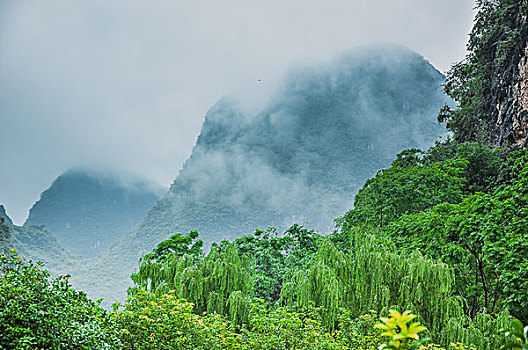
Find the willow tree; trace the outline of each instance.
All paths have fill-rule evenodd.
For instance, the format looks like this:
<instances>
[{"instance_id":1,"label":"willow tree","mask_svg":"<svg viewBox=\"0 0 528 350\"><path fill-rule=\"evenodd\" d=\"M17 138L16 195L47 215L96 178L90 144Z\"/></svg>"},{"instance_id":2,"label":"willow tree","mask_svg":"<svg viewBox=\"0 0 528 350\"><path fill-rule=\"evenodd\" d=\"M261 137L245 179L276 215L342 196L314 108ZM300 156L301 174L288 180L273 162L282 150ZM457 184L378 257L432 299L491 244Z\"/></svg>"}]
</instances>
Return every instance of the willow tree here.
<instances>
[{"instance_id":1,"label":"willow tree","mask_svg":"<svg viewBox=\"0 0 528 350\"><path fill-rule=\"evenodd\" d=\"M451 269L446 265L424 257L417 251L410 254L400 254L390 251L373 236L369 235L358 229L353 236L354 247L348 254L338 250L330 240L324 240L309 268L291 271L287 276L281 292L281 302L294 308L303 307L312 303L323 310L322 316L324 325L329 328L335 328L341 309L347 309L354 315L359 315L373 309L383 312L394 307L411 310L420 315L421 321L428 328L430 336L447 344L451 341L465 341L471 344L479 342L478 338L484 337L490 345L489 349L493 348L495 340L491 334L489 327L482 327L464 316L464 300L454 295L454 276ZM462 332L466 322L470 322L472 329Z\"/></svg>"},{"instance_id":2,"label":"willow tree","mask_svg":"<svg viewBox=\"0 0 528 350\"><path fill-rule=\"evenodd\" d=\"M209 254L203 259L197 259L193 256L187 255L180 256L175 252L169 253L162 261L143 260L140 264L138 271L133 277L135 288L130 290L132 294L139 288L147 290L158 295L173 291L179 298L183 298L195 304L195 312L199 313L206 312L214 312L226 315L237 325L246 321L250 303L249 295L253 287L253 281L250 272L250 259L245 255L240 257L237 249L233 244L229 244L225 250L221 251L217 247L213 247Z\"/></svg>"}]
</instances>

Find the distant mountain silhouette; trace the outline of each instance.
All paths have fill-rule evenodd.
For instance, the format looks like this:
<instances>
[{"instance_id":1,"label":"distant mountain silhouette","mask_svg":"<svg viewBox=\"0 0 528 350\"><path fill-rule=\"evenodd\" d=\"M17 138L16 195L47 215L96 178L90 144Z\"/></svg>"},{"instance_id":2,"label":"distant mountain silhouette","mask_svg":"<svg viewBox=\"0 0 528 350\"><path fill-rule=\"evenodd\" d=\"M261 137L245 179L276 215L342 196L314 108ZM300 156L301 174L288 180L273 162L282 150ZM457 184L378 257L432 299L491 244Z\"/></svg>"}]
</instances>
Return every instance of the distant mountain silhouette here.
<instances>
[{"instance_id":1,"label":"distant mountain silhouette","mask_svg":"<svg viewBox=\"0 0 528 350\"><path fill-rule=\"evenodd\" d=\"M292 73L263 110L255 115L247 115L234 99L224 98L208 111L199 137L192 153L166 195L149 211L144 221L101 257L95 266L83 270L90 280L111 278L115 291L115 283L122 281L125 285L141 251L150 249L173 233L197 229L206 244L223 239L232 239L260 228L272 226L282 229L295 222L304 223L311 228L325 230L332 226L333 219L352 207L353 196L367 178L371 177L381 168L388 167L398 152L406 148L428 148L445 129L436 122L437 111L449 100L442 91L443 76L423 57L404 47L393 45L359 47L324 66L300 69ZM95 294L114 298L116 294L102 284L87 286Z\"/></svg>"},{"instance_id":2,"label":"distant mountain silhouette","mask_svg":"<svg viewBox=\"0 0 528 350\"><path fill-rule=\"evenodd\" d=\"M84 169L72 169L59 176L32 207L23 227L38 226L43 226L54 234L63 245L73 252L85 257L93 257L117 241L143 219L148 209L152 207L160 197L160 189L153 187L145 181L135 180L125 183L115 176L96 172Z\"/></svg>"}]
</instances>

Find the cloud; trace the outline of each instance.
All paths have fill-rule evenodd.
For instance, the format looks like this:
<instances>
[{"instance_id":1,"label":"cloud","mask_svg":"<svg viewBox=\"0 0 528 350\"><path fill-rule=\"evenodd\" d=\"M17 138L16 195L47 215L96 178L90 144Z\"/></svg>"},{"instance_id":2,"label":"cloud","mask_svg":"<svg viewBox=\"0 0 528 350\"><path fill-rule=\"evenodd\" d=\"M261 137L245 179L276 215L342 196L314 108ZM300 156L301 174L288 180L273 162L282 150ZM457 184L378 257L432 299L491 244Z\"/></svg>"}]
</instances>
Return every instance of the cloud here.
<instances>
[{"instance_id":1,"label":"cloud","mask_svg":"<svg viewBox=\"0 0 528 350\"><path fill-rule=\"evenodd\" d=\"M0 201L18 224L23 221L30 206L54 178L71 166L84 165L136 172L166 186L175 178L184 160L189 156L207 109L224 95L230 93L242 96L247 108L265 104L267 94L278 85L283 74L290 67L304 61L324 61L349 47L372 42L398 42L418 51L443 71L465 54L465 44L473 15L471 1L449 0L418 0L365 2L360 0L248 1L239 0L182 2L165 0L149 1L132 0L90 1L51 0L47 1L5 0L0 3L0 162Z\"/></svg>"}]
</instances>

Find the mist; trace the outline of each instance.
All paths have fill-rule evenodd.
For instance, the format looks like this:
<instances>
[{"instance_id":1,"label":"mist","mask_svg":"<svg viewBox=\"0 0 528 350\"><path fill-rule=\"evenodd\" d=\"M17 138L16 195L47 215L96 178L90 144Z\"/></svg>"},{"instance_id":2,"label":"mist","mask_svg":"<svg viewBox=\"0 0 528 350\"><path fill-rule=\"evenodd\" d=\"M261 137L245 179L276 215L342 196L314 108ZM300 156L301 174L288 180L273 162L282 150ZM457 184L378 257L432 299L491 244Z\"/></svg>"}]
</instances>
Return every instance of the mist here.
<instances>
[{"instance_id":1,"label":"mist","mask_svg":"<svg viewBox=\"0 0 528 350\"><path fill-rule=\"evenodd\" d=\"M297 221L324 232L333 227L333 219L353 207L353 198L364 182L382 168L388 167L398 152L406 148L428 148L446 131L436 120L438 109L451 100L442 93L443 76L425 59L404 46L384 44L358 47L322 64L305 65L289 71L261 111L250 114L238 98L224 97L209 109L193 151L165 196L149 213L134 235L138 237L137 245L149 250L151 245L162 240L171 232L187 232L197 228L206 243L235 238L259 228L274 226L282 230Z\"/></svg>"},{"instance_id":2,"label":"mist","mask_svg":"<svg viewBox=\"0 0 528 350\"><path fill-rule=\"evenodd\" d=\"M264 106L286 70L300 62L323 62L350 47L371 42L397 42L408 46L424 55L442 71L464 56L466 38L473 16L473 1L428 1L418 0L369 2L359 1L270 1L246 2L241 0L180 2L166 1L79 1L55 0L45 1L5 0L0 3L0 127L2 131L0 161L4 170L0 172L0 200L16 223L22 224L31 206L58 175L73 166L103 167L133 172L166 186L173 180L190 154L208 108L226 94L241 95L245 110L254 111Z\"/></svg>"}]
</instances>

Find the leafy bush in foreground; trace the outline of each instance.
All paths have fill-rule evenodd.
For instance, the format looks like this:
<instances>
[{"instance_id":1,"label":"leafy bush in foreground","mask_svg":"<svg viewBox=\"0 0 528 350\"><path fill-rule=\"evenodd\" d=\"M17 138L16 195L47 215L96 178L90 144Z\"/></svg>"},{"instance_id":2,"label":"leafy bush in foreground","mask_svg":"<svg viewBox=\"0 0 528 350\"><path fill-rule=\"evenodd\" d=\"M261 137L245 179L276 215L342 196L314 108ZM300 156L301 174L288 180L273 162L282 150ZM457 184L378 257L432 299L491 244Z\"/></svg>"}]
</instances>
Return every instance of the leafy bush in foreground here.
<instances>
[{"instance_id":1,"label":"leafy bush in foreground","mask_svg":"<svg viewBox=\"0 0 528 350\"><path fill-rule=\"evenodd\" d=\"M40 265L23 259L12 250L5 254L0 255L0 348L5 349L104 349L118 347L119 343L112 330L109 326L106 312L94 302L87 298L85 293L74 290L68 283L68 276L60 276L54 279L50 279L50 273L42 269Z\"/></svg>"}]
</instances>

